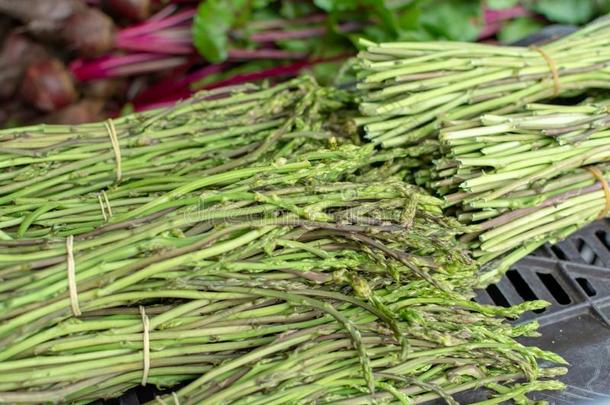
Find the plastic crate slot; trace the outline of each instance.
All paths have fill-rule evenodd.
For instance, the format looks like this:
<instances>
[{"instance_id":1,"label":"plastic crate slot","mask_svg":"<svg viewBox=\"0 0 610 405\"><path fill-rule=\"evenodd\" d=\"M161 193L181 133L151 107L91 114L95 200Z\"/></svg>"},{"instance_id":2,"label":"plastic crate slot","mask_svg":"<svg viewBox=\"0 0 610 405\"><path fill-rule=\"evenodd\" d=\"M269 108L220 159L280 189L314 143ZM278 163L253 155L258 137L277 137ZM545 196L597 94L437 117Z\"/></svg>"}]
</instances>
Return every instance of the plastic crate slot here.
<instances>
[{"instance_id":1,"label":"plastic crate slot","mask_svg":"<svg viewBox=\"0 0 610 405\"><path fill-rule=\"evenodd\" d=\"M597 295L597 292L591 283L586 278L580 277L576 277L575 279L580 286L586 294L590 297Z\"/></svg>"},{"instance_id":2,"label":"plastic crate slot","mask_svg":"<svg viewBox=\"0 0 610 405\"><path fill-rule=\"evenodd\" d=\"M560 260L568 260L566 255L561 248L557 245L551 245L550 248L554 255Z\"/></svg>"},{"instance_id":3,"label":"plastic crate slot","mask_svg":"<svg viewBox=\"0 0 610 405\"><path fill-rule=\"evenodd\" d=\"M543 246L530 253L531 256L542 257L548 257L553 255L549 255L548 248L547 250L545 246Z\"/></svg>"},{"instance_id":4,"label":"plastic crate slot","mask_svg":"<svg viewBox=\"0 0 610 405\"><path fill-rule=\"evenodd\" d=\"M537 275L545 286L549 292L557 302L561 305L569 305L572 301L569 296L552 274L548 273L540 273L536 272Z\"/></svg>"},{"instance_id":5,"label":"plastic crate slot","mask_svg":"<svg viewBox=\"0 0 610 405\"><path fill-rule=\"evenodd\" d=\"M538 298L528 284L517 270L509 270L507 273L507 277L514 287L517 292L523 299L527 301L532 300L537 300Z\"/></svg>"},{"instance_id":6,"label":"plastic crate slot","mask_svg":"<svg viewBox=\"0 0 610 405\"><path fill-rule=\"evenodd\" d=\"M528 283L524 279L521 275L517 270L509 270L507 273L507 277L521 298L525 301L537 300L538 298ZM545 311L545 309L534 310L535 313L541 313Z\"/></svg>"},{"instance_id":7,"label":"plastic crate slot","mask_svg":"<svg viewBox=\"0 0 610 405\"><path fill-rule=\"evenodd\" d=\"M602 244L610 251L610 236L606 231L600 230L596 232L595 233L596 236Z\"/></svg>"},{"instance_id":8,"label":"plastic crate slot","mask_svg":"<svg viewBox=\"0 0 610 405\"><path fill-rule=\"evenodd\" d=\"M577 249L581 257L585 262L585 263L594 265L599 266L603 266L603 263L596 253L588 243L582 238L577 238L576 243Z\"/></svg>"},{"instance_id":9,"label":"plastic crate slot","mask_svg":"<svg viewBox=\"0 0 610 405\"><path fill-rule=\"evenodd\" d=\"M487 294L488 294L494 303L499 306L506 307L510 307L510 303L497 286L493 284L490 284L486 289Z\"/></svg>"}]
</instances>

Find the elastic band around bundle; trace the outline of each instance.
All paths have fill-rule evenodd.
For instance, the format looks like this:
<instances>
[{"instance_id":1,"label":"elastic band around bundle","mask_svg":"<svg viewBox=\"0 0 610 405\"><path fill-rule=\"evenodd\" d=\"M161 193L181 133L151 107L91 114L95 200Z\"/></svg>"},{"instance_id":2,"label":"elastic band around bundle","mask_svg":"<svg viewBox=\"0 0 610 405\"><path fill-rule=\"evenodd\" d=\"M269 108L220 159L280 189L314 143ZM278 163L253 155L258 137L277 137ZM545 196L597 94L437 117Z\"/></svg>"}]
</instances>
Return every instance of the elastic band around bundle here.
<instances>
[{"instance_id":1,"label":"elastic band around bundle","mask_svg":"<svg viewBox=\"0 0 610 405\"><path fill-rule=\"evenodd\" d=\"M116 165L116 181L118 184L121 180L122 175L121 164L121 152L117 134L116 129L112 120L113 119L109 119L105 122L105 126L111 141L112 147L115 155Z\"/></svg>"},{"instance_id":2,"label":"elastic band around bundle","mask_svg":"<svg viewBox=\"0 0 610 405\"><path fill-rule=\"evenodd\" d=\"M75 263L73 253L73 235L69 235L66 240L67 262L67 274L69 293L71 308L73 315L77 317L81 315L81 312L79 307L78 296L75 273Z\"/></svg>"},{"instance_id":3,"label":"elastic band around bundle","mask_svg":"<svg viewBox=\"0 0 610 405\"><path fill-rule=\"evenodd\" d=\"M601 186L604 192L605 198L605 205L603 209L599 212L598 219L605 218L610 210L610 188L602 172L596 167L587 167L586 169L597 179Z\"/></svg>"},{"instance_id":4,"label":"elastic band around bundle","mask_svg":"<svg viewBox=\"0 0 610 405\"><path fill-rule=\"evenodd\" d=\"M142 319L143 327L143 371L141 383L144 387L147 383L150 367L150 338L149 334L150 322L148 316L146 315L144 307L142 306L139 307Z\"/></svg>"},{"instance_id":5,"label":"elastic band around bundle","mask_svg":"<svg viewBox=\"0 0 610 405\"><path fill-rule=\"evenodd\" d=\"M560 86L559 75L558 71L557 66L553 58L541 48L535 46L531 46L531 48L540 54L543 58L547 64L551 72L554 85L554 92L553 96L558 96L560 93Z\"/></svg>"}]
</instances>

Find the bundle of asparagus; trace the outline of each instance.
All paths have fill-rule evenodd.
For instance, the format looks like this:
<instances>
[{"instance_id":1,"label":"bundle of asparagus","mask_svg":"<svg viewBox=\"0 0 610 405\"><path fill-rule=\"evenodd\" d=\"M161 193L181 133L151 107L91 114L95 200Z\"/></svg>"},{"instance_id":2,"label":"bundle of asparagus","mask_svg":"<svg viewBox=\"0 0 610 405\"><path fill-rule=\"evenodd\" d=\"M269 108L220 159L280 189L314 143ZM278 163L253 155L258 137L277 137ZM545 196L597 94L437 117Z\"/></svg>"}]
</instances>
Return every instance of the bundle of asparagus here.
<instances>
[{"instance_id":1,"label":"bundle of asparagus","mask_svg":"<svg viewBox=\"0 0 610 405\"><path fill-rule=\"evenodd\" d=\"M556 96L567 95L590 88L610 88L610 18L606 17L598 20L573 34L540 47L528 48L449 42L402 42L377 44L363 40L364 51L358 56L360 84L363 98L360 109L365 116L356 121L364 127L368 138L373 142L388 147L415 143L427 137L434 137L444 122L472 118L484 113L504 114L520 110L523 105Z\"/></svg>"},{"instance_id":2,"label":"bundle of asparagus","mask_svg":"<svg viewBox=\"0 0 610 405\"><path fill-rule=\"evenodd\" d=\"M31 238L87 232L104 223L114 221L112 215L120 216L152 200L157 195L205 177L211 186L235 181L243 177L243 168L318 148L332 138L341 143L353 133L334 112L348 99L342 91L318 87L311 78L304 77L270 88L246 85L204 93L173 108L126 116L105 122L74 126L60 125L41 125L0 131L0 239Z\"/></svg>"},{"instance_id":3,"label":"bundle of asparagus","mask_svg":"<svg viewBox=\"0 0 610 405\"><path fill-rule=\"evenodd\" d=\"M448 205L453 207L461 223L474 224L464 240L469 241L480 264L489 263L494 270L481 278L482 285L494 281L516 261L546 242L560 240L584 225L607 214L607 207L610 202L606 180L610 166L604 162L610 158L610 115L607 102L572 106L541 104L530 104L521 112L503 115L487 114L475 119L451 123L439 132L444 156L435 162L434 171L420 171L418 180L443 195Z\"/></svg>"},{"instance_id":4,"label":"bundle of asparagus","mask_svg":"<svg viewBox=\"0 0 610 405\"><path fill-rule=\"evenodd\" d=\"M451 394L484 386L498 392L492 402L514 399L526 402L525 392L563 387L552 378L566 371L561 367L540 367L538 360L564 363L559 356L517 343L514 337L535 335L536 323L512 327L501 319L547 305L539 300L511 308L484 306L471 301L476 268L454 239L462 226L441 214L442 201L400 181L401 174L375 180L370 173L393 172L400 150L380 154L371 146L344 145L265 163L278 170L253 170L238 181L201 192L189 204L165 213L162 205L186 194L171 191L148 202L142 216L128 217L75 236L0 241L4 253L0 257L0 320L0 402L68 401L82 404L95 398L115 396L138 384L148 382L170 387L182 381L196 380L175 393L180 403L237 403L248 401L280 403L299 400L326 403L366 403L379 398L418 402L440 397L452 402ZM200 184L197 180L182 188L192 200ZM386 161L385 165L360 175L367 166ZM143 215L149 212L163 212L162 216Z\"/></svg>"}]
</instances>

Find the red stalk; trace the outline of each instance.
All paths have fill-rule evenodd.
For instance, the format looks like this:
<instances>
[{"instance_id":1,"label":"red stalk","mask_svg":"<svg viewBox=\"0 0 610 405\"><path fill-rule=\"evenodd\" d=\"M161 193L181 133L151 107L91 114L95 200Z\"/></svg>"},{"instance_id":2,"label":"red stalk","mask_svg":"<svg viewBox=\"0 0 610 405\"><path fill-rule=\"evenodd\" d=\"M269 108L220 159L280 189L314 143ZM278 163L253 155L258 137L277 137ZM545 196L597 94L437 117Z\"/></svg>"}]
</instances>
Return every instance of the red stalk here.
<instances>
[{"instance_id":1,"label":"red stalk","mask_svg":"<svg viewBox=\"0 0 610 405\"><path fill-rule=\"evenodd\" d=\"M505 21L517 18L531 15L530 11L519 5L510 8L497 10L487 9L487 8L483 10L484 18L484 25L479 33L478 38L480 40L494 36L502 27Z\"/></svg>"},{"instance_id":2,"label":"red stalk","mask_svg":"<svg viewBox=\"0 0 610 405\"><path fill-rule=\"evenodd\" d=\"M170 4L165 7L157 12L147 19L147 21L158 21L173 14L178 8L178 6L174 4Z\"/></svg>"},{"instance_id":3,"label":"red stalk","mask_svg":"<svg viewBox=\"0 0 610 405\"><path fill-rule=\"evenodd\" d=\"M307 61L300 61L244 74L240 74L195 88L193 84L214 73L220 72L226 68L226 64L214 65L210 65L196 72L192 73L181 80L172 82L168 81L156 86L150 88L138 95L133 101L134 109L138 111L148 110L153 108L170 106L181 99L185 99L200 90L210 90L216 88L240 84L248 82L273 78L284 78L297 75L304 69L318 64L337 61L345 59L352 55L346 54L341 54L325 58L319 58ZM175 89L171 94L163 92L167 89Z\"/></svg>"},{"instance_id":4,"label":"red stalk","mask_svg":"<svg viewBox=\"0 0 610 405\"><path fill-rule=\"evenodd\" d=\"M516 6L504 9L490 9L486 8L484 11L484 19L486 23L492 23L500 21L504 21L520 17L531 15L531 13L521 5Z\"/></svg>"},{"instance_id":5,"label":"red stalk","mask_svg":"<svg viewBox=\"0 0 610 405\"><path fill-rule=\"evenodd\" d=\"M157 32L163 29L178 26L188 21L188 27L190 27L191 22L197 10L190 8L182 10L175 14L170 16L165 16L158 19L154 16L140 24L122 29L116 36L125 38L138 36L144 34L148 34Z\"/></svg>"},{"instance_id":6,"label":"red stalk","mask_svg":"<svg viewBox=\"0 0 610 405\"><path fill-rule=\"evenodd\" d=\"M191 83L197 82L210 75L222 72L229 67L229 63L220 63L222 64L209 65L187 75L177 80L174 78L167 79L157 83L147 88L141 92L133 99L133 103L136 110L142 109L143 106L148 110L148 106L161 100L177 100L183 98L183 94L191 94L190 87Z\"/></svg>"},{"instance_id":7,"label":"red stalk","mask_svg":"<svg viewBox=\"0 0 610 405\"><path fill-rule=\"evenodd\" d=\"M230 60L243 60L266 59L303 59L307 57L307 53L301 52L294 52L277 49L231 49L228 53Z\"/></svg>"},{"instance_id":8,"label":"red stalk","mask_svg":"<svg viewBox=\"0 0 610 405\"><path fill-rule=\"evenodd\" d=\"M80 81L85 81L115 77L119 77L154 72L161 70L172 68L188 63L190 59L183 57L169 57L165 55L145 53L140 54L120 55L110 55L92 60L88 60L78 59L72 62L69 67L73 75Z\"/></svg>"}]
</instances>

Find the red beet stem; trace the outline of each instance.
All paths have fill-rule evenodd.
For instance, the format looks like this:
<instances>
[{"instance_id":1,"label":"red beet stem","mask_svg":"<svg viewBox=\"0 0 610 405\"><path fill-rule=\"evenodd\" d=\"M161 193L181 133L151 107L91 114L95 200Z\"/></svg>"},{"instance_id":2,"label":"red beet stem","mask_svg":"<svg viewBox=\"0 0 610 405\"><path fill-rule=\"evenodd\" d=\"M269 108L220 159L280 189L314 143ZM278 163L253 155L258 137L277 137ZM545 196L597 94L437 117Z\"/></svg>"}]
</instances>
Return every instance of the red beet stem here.
<instances>
[{"instance_id":1,"label":"red beet stem","mask_svg":"<svg viewBox=\"0 0 610 405\"><path fill-rule=\"evenodd\" d=\"M190 59L183 57L169 57L165 55L145 53L140 54L120 55L110 55L92 60L88 60L78 59L72 62L69 67L73 75L80 81L85 81L115 77L120 77L155 72L179 66L188 63Z\"/></svg>"},{"instance_id":2,"label":"red beet stem","mask_svg":"<svg viewBox=\"0 0 610 405\"><path fill-rule=\"evenodd\" d=\"M232 60L245 60L268 59L305 59L309 54L302 52L295 52L276 49L255 49L251 50L247 49L231 49L228 53L229 58Z\"/></svg>"},{"instance_id":3,"label":"red beet stem","mask_svg":"<svg viewBox=\"0 0 610 405\"><path fill-rule=\"evenodd\" d=\"M190 28L180 28L173 28L164 30L157 33L144 34L139 36L124 36L118 35L115 41L115 48L132 51L170 54L190 54L195 52L192 43Z\"/></svg>"},{"instance_id":4,"label":"red beet stem","mask_svg":"<svg viewBox=\"0 0 610 405\"><path fill-rule=\"evenodd\" d=\"M516 18L530 15L531 13L521 5L517 5L509 8L503 9L492 9L486 8L484 11L484 21L488 24L500 21L504 21Z\"/></svg>"},{"instance_id":5,"label":"red beet stem","mask_svg":"<svg viewBox=\"0 0 610 405\"><path fill-rule=\"evenodd\" d=\"M147 106L163 100L177 100L182 98L191 94L190 84L199 81L208 76L225 71L229 66L228 62L206 66L196 71L192 72L177 80L173 77L157 83L140 92L132 101L136 110L141 107L148 108Z\"/></svg>"},{"instance_id":6,"label":"red beet stem","mask_svg":"<svg viewBox=\"0 0 610 405\"><path fill-rule=\"evenodd\" d=\"M122 29L117 35L117 37L127 38L147 34L158 32L160 30L177 26L187 22L187 26L190 27L191 22L197 10L190 8L177 12L176 14L158 19L150 19L140 24Z\"/></svg>"},{"instance_id":7,"label":"red beet stem","mask_svg":"<svg viewBox=\"0 0 610 405\"><path fill-rule=\"evenodd\" d=\"M505 21L516 18L531 15L530 11L519 5L510 8L497 10L485 9L484 12L484 25L479 32L478 39L480 40L489 38L495 35L502 27Z\"/></svg>"},{"instance_id":8,"label":"red beet stem","mask_svg":"<svg viewBox=\"0 0 610 405\"><path fill-rule=\"evenodd\" d=\"M178 6L174 4L169 4L164 7L147 19L148 22L153 21L157 21L169 16L175 12L178 8Z\"/></svg>"},{"instance_id":9,"label":"red beet stem","mask_svg":"<svg viewBox=\"0 0 610 405\"><path fill-rule=\"evenodd\" d=\"M191 85L209 75L223 70L225 66L219 65L210 65L197 72L193 73L180 81L174 82L174 88L179 87L179 91L175 91L170 94L163 94L163 89L171 88L171 85L168 83L153 92L149 89L141 93L137 98L133 100L134 110L139 111L148 110L153 108L170 106L179 100L187 98L198 90L207 90L271 78L283 78L297 75L304 69L318 64L337 61L345 59L353 55L347 54L341 54L330 57L317 59L306 61L301 61L243 74L239 74L229 78L210 83L196 89ZM163 95L156 99L156 95Z\"/></svg>"}]
</instances>

